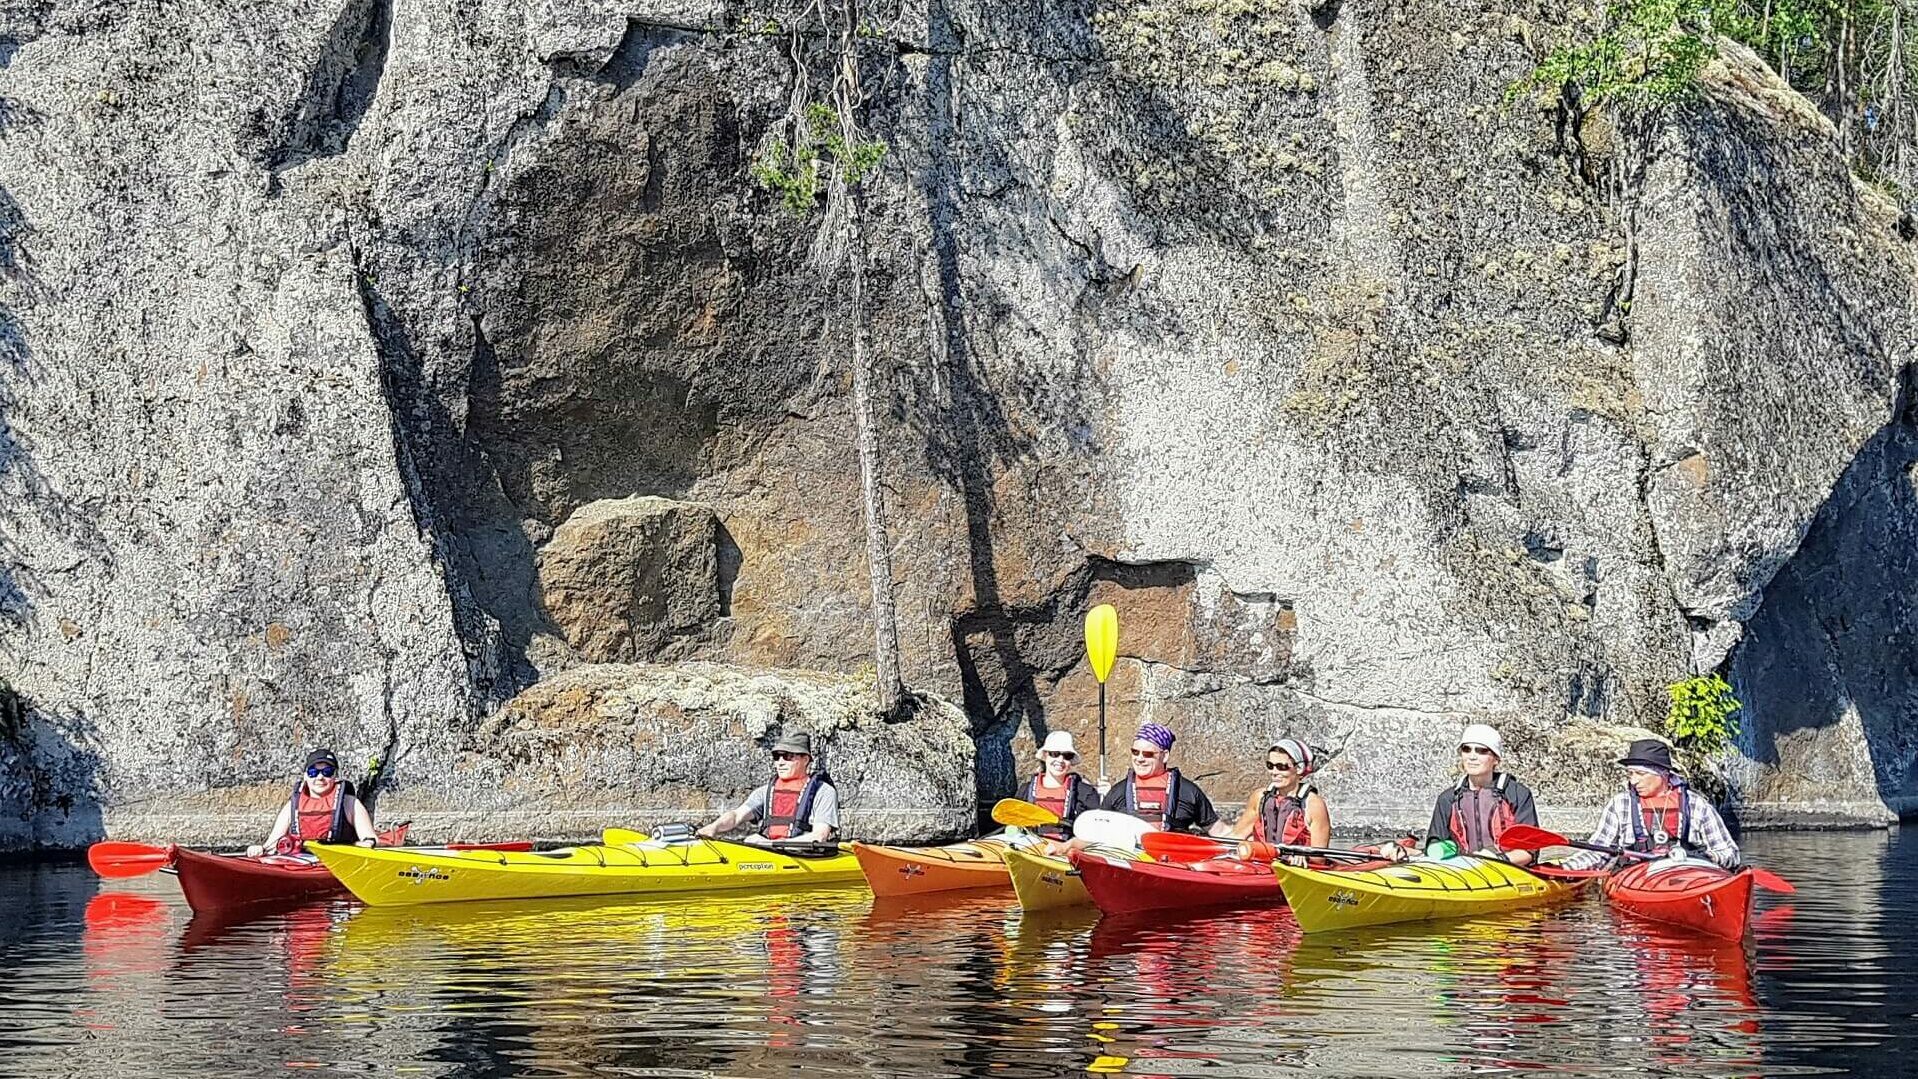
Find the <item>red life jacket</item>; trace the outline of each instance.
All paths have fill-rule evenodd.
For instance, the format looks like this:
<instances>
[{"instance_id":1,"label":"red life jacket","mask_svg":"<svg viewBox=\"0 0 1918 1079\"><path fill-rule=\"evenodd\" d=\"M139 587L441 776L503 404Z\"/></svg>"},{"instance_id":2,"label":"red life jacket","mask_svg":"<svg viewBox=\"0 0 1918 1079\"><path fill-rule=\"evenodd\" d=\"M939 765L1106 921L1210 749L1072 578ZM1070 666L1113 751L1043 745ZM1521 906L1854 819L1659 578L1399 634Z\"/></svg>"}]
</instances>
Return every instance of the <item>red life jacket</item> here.
<instances>
[{"instance_id":1,"label":"red life jacket","mask_svg":"<svg viewBox=\"0 0 1918 1079\"><path fill-rule=\"evenodd\" d=\"M810 831L809 817L819 788L831 780L823 771L789 781L775 779L769 788L767 814L759 833L768 839L779 840Z\"/></svg>"},{"instance_id":2,"label":"red life jacket","mask_svg":"<svg viewBox=\"0 0 1918 1079\"><path fill-rule=\"evenodd\" d=\"M1128 777L1129 799L1133 815L1149 821L1156 820L1163 828L1170 815L1173 806L1172 797L1176 793L1169 770L1151 780L1142 782L1135 776Z\"/></svg>"},{"instance_id":3,"label":"red life jacket","mask_svg":"<svg viewBox=\"0 0 1918 1079\"><path fill-rule=\"evenodd\" d=\"M1501 772L1495 774L1491 788L1497 796L1489 824L1493 846L1502 852L1499 841L1505 831L1515 823L1515 812L1510 802L1505 796L1509 776ZM1469 786L1469 779L1462 777L1453 790L1453 801L1449 821L1449 829L1452 839L1463 853L1472 849L1462 809L1462 799Z\"/></svg>"},{"instance_id":4,"label":"red life jacket","mask_svg":"<svg viewBox=\"0 0 1918 1079\"><path fill-rule=\"evenodd\" d=\"M1254 824L1254 839L1276 845L1313 846L1305 809L1305 800L1317 791L1312 787L1307 785L1296 795L1280 797L1274 788L1268 788L1260 802L1258 816Z\"/></svg>"},{"instance_id":5,"label":"red life jacket","mask_svg":"<svg viewBox=\"0 0 1918 1079\"><path fill-rule=\"evenodd\" d=\"M1675 804L1668 807L1654 807L1644 803L1628 784L1627 789L1634 841L1630 849L1646 853L1665 854L1675 845L1687 848L1691 846L1689 803L1689 789L1683 786L1674 787L1660 801L1674 800Z\"/></svg>"},{"instance_id":6,"label":"red life jacket","mask_svg":"<svg viewBox=\"0 0 1918 1079\"><path fill-rule=\"evenodd\" d=\"M1033 776L1027 787L1024 800L1051 811L1063 822L1070 823L1074 815L1071 811L1075 801L1080 778L1077 773L1069 773L1065 776L1063 785L1056 789L1056 794L1046 793L1056 788L1049 788L1043 783L1044 772Z\"/></svg>"},{"instance_id":7,"label":"red life jacket","mask_svg":"<svg viewBox=\"0 0 1918 1079\"><path fill-rule=\"evenodd\" d=\"M274 847L275 854L295 854L303 852L305 842L353 842L361 838L350 821L348 811L353 784L342 780L335 783L326 798L314 798L306 794L304 781L297 781L289 800L290 812L288 831Z\"/></svg>"}]
</instances>

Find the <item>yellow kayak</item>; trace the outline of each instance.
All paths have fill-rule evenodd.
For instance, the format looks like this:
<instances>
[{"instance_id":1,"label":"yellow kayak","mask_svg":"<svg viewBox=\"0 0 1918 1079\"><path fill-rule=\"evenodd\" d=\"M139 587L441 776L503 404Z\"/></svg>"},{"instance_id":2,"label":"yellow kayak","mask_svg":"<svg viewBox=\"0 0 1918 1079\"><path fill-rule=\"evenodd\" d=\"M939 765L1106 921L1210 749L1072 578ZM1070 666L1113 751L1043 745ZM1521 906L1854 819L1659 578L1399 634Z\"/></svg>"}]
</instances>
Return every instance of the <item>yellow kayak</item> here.
<instances>
[{"instance_id":1,"label":"yellow kayak","mask_svg":"<svg viewBox=\"0 0 1918 1079\"><path fill-rule=\"evenodd\" d=\"M1066 859L1047 856L1028 849L1008 848L1002 854L1019 905L1027 912L1093 905L1077 870ZM1109 860L1139 860L1141 853L1107 846L1087 847L1087 853L1105 857Z\"/></svg>"},{"instance_id":2,"label":"yellow kayak","mask_svg":"<svg viewBox=\"0 0 1918 1079\"><path fill-rule=\"evenodd\" d=\"M843 845L832 854L811 858L730 841L700 839L676 844L655 841L614 846L586 845L547 852L435 851L314 844L306 845L354 895L369 905L384 906L489 899L493 900L788 888L818 884L861 882L859 861Z\"/></svg>"},{"instance_id":3,"label":"yellow kayak","mask_svg":"<svg viewBox=\"0 0 1918 1079\"><path fill-rule=\"evenodd\" d=\"M1345 870L1324 870L1273 864L1299 927L1309 933L1402 922L1460 917L1544 905L1572 898L1595 878L1563 880L1547 879L1500 860L1464 856L1441 861L1418 860L1376 868Z\"/></svg>"}]
</instances>

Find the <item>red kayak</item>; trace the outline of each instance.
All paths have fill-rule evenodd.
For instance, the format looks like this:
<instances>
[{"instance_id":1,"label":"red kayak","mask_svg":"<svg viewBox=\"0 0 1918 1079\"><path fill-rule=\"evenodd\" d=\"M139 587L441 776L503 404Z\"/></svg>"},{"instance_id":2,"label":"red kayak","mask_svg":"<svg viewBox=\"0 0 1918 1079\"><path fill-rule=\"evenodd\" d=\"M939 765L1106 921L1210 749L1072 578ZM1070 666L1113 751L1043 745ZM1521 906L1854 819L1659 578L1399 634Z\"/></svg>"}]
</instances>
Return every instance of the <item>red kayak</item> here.
<instances>
[{"instance_id":1,"label":"red kayak","mask_svg":"<svg viewBox=\"0 0 1918 1079\"><path fill-rule=\"evenodd\" d=\"M1602 889L1611 905L1642 918L1681 925L1730 940L1742 940L1749 925L1754 878L1750 871L1731 872L1706 862L1659 859L1632 863L1607 876Z\"/></svg>"},{"instance_id":2,"label":"red kayak","mask_svg":"<svg viewBox=\"0 0 1918 1079\"><path fill-rule=\"evenodd\" d=\"M1283 906L1286 902L1280 882L1270 865L1227 857L1192 863L1117 860L1079 850L1070 856L1093 903L1104 913L1117 915L1144 911L1208 907Z\"/></svg>"},{"instance_id":3,"label":"red kayak","mask_svg":"<svg viewBox=\"0 0 1918 1079\"><path fill-rule=\"evenodd\" d=\"M260 903L293 903L347 894L346 890L326 867L310 857L267 855L255 858L242 855L225 855L174 847L171 867L177 874L189 906L198 913ZM378 835L382 846L402 845L409 825L403 824Z\"/></svg>"}]
</instances>

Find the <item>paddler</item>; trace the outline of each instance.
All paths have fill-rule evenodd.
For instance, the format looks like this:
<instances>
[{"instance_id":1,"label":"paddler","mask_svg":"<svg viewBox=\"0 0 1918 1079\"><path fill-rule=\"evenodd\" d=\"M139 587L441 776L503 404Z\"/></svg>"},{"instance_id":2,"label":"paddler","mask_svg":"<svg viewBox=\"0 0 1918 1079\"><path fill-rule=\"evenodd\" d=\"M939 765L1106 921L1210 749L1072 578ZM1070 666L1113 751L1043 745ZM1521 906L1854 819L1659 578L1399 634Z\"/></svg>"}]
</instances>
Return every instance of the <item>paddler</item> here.
<instances>
[{"instance_id":1,"label":"paddler","mask_svg":"<svg viewBox=\"0 0 1918 1079\"><path fill-rule=\"evenodd\" d=\"M744 842L759 844L782 841L823 843L832 841L839 824L838 799L832 780L826 772L811 773L812 743L809 733L785 734L772 745L774 776L770 782L755 789L740 806L726 812L696 833L710 839L744 826L759 825Z\"/></svg>"},{"instance_id":2,"label":"paddler","mask_svg":"<svg viewBox=\"0 0 1918 1079\"><path fill-rule=\"evenodd\" d=\"M1306 780L1316 770L1313 751L1300 740L1285 737L1272 745L1265 754L1269 783L1249 796L1236 824L1214 827L1214 834L1236 838L1248 838L1275 845L1326 847L1331 837L1330 811L1324 798Z\"/></svg>"},{"instance_id":3,"label":"paddler","mask_svg":"<svg viewBox=\"0 0 1918 1079\"><path fill-rule=\"evenodd\" d=\"M1164 830L1204 834L1218 822L1218 815L1206 794L1192 781L1183 777L1176 768L1169 767L1168 756L1176 739L1172 731L1160 724L1148 722L1140 728L1131 748L1131 770L1106 793L1100 808L1130 814Z\"/></svg>"},{"instance_id":4,"label":"paddler","mask_svg":"<svg viewBox=\"0 0 1918 1079\"><path fill-rule=\"evenodd\" d=\"M1618 762L1626 772L1626 789L1610 800L1588 842L1594 845L1678 857L1697 851L1724 869L1737 869L1741 861L1740 849L1723 820L1708 799L1693 796L1688 784L1676 774L1669 746L1655 738L1633 741ZM1607 855L1581 851L1564 860L1569 868L1590 868L1605 862Z\"/></svg>"},{"instance_id":5,"label":"paddler","mask_svg":"<svg viewBox=\"0 0 1918 1079\"><path fill-rule=\"evenodd\" d=\"M1028 781L1019 795L1021 799L1049 810L1060 818L1061 824L1040 830L1045 833L1060 829L1060 836L1069 835L1072 823L1081 812L1100 808L1100 796L1094 783L1079 775L1074 769L1078 756L1071 732L1055 730L1049 732L1038 753L1042 769Z\"/></svg>"},{"instance_id":6,"label":"paddler","mask_svg":"<svg viewBox=\"0 0 1918 1079\"><path fill-rule=\"evenodd\" d=\"M1538 821L1532 791L1500 768L1504 750L1500 733L1485 723L1465 726L1459 741L1458 756L1461 778L1439 794L1425 838L1425 850L1449 842L1456 852L1496 856L1517 865L1529 865L1534 859L1536 851L1502 848L1498 841L1506 829L1517 823L1537 827ZM1382 852L1394 860L1402 860L1417 853L1398 846L1386 846Z\"/></svg>"},{"instance_id":7,"label":"paddler","mask_svg":"<svg viewBox=\"0 0 1918 1079\"><path fill-rule=\"evenodd\" d=\"M249 846L248 855L257 857L269 851L282 855L303 854L305 842L352 843L369 847L377 844L377 833L369 812L351 791L351 784L338 777L339 763L333 750L319 747L307 755L304 777L295 784L291 797L282 807L265 845Z\"/></svg>"}]
</instances>

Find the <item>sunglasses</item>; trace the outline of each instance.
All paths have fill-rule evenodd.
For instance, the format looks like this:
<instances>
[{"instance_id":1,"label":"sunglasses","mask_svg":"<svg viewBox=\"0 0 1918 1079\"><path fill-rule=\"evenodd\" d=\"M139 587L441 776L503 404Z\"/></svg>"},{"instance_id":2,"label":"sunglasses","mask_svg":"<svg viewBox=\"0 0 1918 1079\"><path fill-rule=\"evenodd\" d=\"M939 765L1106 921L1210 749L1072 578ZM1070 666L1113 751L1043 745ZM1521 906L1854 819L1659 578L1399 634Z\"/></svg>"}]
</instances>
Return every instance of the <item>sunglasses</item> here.
<instances>
[{"instance_id":1,"label":"sunglasses","mask_svg":"<svg viewBox=\"0 0 1918 1079\"><path fill-rule=\"evenodd\" d=\"M1134 758L1149 759L1156 759L1161 755L1159 751L1143 751L1136 749L1132 749L1131 754Z\"/></svg>"},{"instance_id":2,"label":"sunglasses","mask_svg":"<svg viewBox=\"0 0 1918 1079\"><path fill-rule=\"evenodd\" d=\"M1295 767L1294 763L1269 761L1265 763L1268 770L1291 772Z\"/></svg>"},{"instance_id":3,"label":"sunglasses","mask_svg":"<svg viewBox=\"0 0 1918 1079\"><path fill-rule=\"evenodd\" d=\"M311 766L307 768L305 774L309 777L333 777L336 773L335 767L331 765L322 765L320 766Z\"/></svg>"},{"instance_id":4,"label":"sunglasses","mask_svg":"<svg viewBox=\"0 0 1918 1079\"><path fill-rule=\"evenodd\" d=\"M1057 751L1044 751L1044 755L1048 758L1063 759L1070 760L1076 758L1076 754L1067 752Z\"/></svg>"},{"instance_id":5,"label":"sunglasses","mask_svg":"<svg viewBox=\"0 0 1918 1079\"><path fill-rule=\"evenodd\" d=\"M775 760L786 761L802 758L805 754L786 751L776 751L771 754Z\"/></svg>"},{"instance_id":6,"label":"sunglasses","mask_svg":"<svg viewBox=\"0 0 1918 1079\"><path fill-rule=\"evenodd\" d=\"M1462 755L1495 755L1490 748L1476 745L1460 745L1458 752Z\"/></svg>"}]
</instances>

